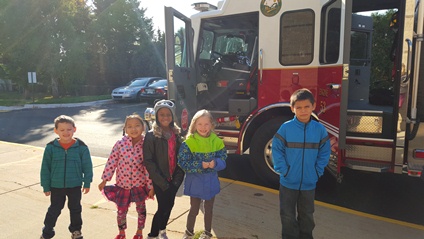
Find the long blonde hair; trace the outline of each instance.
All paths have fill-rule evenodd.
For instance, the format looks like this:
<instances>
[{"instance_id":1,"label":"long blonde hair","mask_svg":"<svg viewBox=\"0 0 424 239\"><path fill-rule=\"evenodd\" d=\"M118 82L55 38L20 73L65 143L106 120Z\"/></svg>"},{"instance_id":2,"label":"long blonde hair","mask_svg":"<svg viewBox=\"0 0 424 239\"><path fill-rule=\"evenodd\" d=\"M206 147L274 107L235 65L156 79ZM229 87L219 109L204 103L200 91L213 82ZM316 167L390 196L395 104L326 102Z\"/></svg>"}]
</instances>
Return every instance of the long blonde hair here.
<instances>
[{"instance_id":1,"label":"long blonde hair","mask_svg":"<svg viewBox=\"0 0 424 239\"><path fill-rule=\"evenodd\" d=\"M198 111L197 111L195 115L193 117L190 124L186 137L187 138L191 135L193 135L197 131L195 126L196 122L200 117L204 117L205 116L209 118L211 122L212 126L211 128L211 132L215 132L214 131L216 125L214 119L212 115L208 110L203 109Z\"/></svg>"}]
</instances>

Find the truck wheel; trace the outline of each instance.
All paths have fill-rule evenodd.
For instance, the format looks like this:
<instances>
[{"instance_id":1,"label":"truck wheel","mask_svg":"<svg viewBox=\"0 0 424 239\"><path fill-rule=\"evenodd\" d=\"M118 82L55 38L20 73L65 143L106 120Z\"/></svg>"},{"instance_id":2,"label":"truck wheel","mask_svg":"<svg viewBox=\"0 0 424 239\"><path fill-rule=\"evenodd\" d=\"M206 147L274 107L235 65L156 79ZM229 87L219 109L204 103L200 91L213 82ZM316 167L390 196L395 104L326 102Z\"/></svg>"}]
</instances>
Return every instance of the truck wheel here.
<instances>
[{"instance_id":1,"label":"truck wheel","mask_svg":"<svg viewBox=\"0 0 424 239\"><path fill-rule=\"evenodd\" d=\"M258 177L262 179L266 183L272 185L278 185L279 181L279 177L278 173L274 171L272 157L272 153L271 149L272 143L272 139L275 134L280 127L283 122L287 121L287 118L276 118L267 122L257 129L255 133L251 142L250 153L250 161L253 168Z\"/></svg>"}]
</instances>

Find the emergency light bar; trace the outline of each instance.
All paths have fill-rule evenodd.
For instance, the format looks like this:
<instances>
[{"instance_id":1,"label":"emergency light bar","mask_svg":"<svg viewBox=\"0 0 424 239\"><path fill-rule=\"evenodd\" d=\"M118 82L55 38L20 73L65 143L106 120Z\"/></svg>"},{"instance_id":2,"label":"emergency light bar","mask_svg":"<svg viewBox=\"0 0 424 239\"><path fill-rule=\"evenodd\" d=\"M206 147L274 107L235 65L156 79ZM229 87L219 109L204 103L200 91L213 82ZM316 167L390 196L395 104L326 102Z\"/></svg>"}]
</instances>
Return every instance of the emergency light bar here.
<instances>
[{"instance_id":1,"label":"emergency light bar","mask_svg":"<svg viewBox=\"0 0 424 239\"><path fill-rule=\"evenodd\" d=\"M209 11L213 10L217 10L217 7L213 5L206 2L200 2L196 3L193 3L192 6L194 6L194 9L201 12Z\"/></svg>"}]
</instances>

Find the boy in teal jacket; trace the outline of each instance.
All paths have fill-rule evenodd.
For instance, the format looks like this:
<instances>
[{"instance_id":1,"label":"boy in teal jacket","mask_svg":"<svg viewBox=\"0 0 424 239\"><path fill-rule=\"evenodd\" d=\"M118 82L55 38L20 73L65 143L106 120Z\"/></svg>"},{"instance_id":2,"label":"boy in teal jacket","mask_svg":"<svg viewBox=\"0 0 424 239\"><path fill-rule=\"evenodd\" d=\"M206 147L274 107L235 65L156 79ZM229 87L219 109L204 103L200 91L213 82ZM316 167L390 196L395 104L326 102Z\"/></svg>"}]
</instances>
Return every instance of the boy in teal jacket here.
<instances>
[{"instance_id":1,"label":"boy in teal jacket","mask_svg":"<svg viewBox=\"0 0 424 239\"><path fill-rule=\"evenodd\" d=\"M275 135L272 142L272 156L275 170L280 174L280 214L282 225L282 239L313 238L312 232L315 226L313 217L314 207L314 202L316 183L319 177L323 175L325 167L328 163L331 150L328 133L323 125L316 121L311 119L311 115L316 106L313 94L308 89L301 89L294 92L290 99L291 109L295 116L292 120L285 122L280 128Z\"/></svg>"},{"instance_id":2,"label":"boy in teal jacket","mask_svg":"<svg viewBox=\"0 0 424 239\"><path fill-rule=\"evenodd\" d=\"M93 176L93 168L90 153L86 144L73 136L76 130L74 121L70 116L61 115L54 120L55 127L54 132L60 137L47 144L44 153L41 168L40 176L44 194L50 197L50 205L46 214L41 239L55 237L54 227L64 205L67 197L68 199L68 205L70 212L70 224L68 228L71 233L71 238L76 239L83 239L81 232L82 224L82 219L81 214L82 210L81 201L82 191L85 194L89 192Z\"/></svg>"}]
</instances>

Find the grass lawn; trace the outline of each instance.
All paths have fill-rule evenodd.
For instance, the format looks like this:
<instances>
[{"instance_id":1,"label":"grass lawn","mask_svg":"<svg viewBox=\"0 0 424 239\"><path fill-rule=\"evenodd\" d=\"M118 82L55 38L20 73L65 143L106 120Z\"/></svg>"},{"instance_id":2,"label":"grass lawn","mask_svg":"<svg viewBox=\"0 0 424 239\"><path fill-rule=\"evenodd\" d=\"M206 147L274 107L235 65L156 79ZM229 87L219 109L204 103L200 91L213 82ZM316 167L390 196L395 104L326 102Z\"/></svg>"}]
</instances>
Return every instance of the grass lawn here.
<instances>
[{"instance_id":1,"label":"grass lawn","mask_svg":"<svg viewBox=\"0 0 424 239\"><path fill-rule=\"evenodd\" d=\"M101 100L111 99L111 95L88 96L66 96L58 98L53 98L52 96L40 95L34 95L34 101L31 94L30 99L25 99L22 93L14 92L0 92L0 106L22 106L26 104L55 104L74 103L87 102Z\"/></svg>"}]
</instances>

